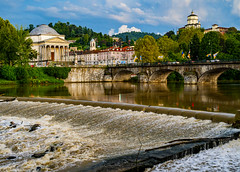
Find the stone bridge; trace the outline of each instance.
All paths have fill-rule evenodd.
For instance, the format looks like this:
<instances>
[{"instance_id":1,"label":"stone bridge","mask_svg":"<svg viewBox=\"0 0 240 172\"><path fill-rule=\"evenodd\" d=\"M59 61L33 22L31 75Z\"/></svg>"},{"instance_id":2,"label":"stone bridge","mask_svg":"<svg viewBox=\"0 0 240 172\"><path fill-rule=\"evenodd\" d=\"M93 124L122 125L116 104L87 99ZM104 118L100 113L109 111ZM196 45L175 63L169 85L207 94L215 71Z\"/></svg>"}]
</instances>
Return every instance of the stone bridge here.
<instances>
[{"instance_id":1,"label":"stone bridge","mask_svg":"<svg viewBox=\"0 0 240 172\"><path fill-rule=\"evenodd\" d=\"M184 84L211 83L216 83L219 76L227 70L232 69L240 70L240 62L216 62L214 63L202 63L180 64L163 65L151 66L129 66L109 67L107 70L107 74L112 75L107 77L113 81L121 81L128 80L132 77L137 75L139 79L139 82L152 82L165 83L167 82L167 78L171 73L175 71L182 75L184 79Z\"/></svg>"}]
</instances>

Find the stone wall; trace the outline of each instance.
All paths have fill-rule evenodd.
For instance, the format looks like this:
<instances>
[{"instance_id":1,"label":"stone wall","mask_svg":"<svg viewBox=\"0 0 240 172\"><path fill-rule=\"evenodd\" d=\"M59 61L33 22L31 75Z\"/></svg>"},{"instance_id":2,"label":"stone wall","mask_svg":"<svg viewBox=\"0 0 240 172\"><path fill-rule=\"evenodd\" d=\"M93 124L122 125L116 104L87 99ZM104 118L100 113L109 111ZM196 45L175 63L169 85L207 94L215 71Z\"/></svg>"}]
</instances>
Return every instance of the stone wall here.
<instances>
[{"instance_id":1,"label":"stone wall","mask_svg":"<svg viewBox=\"0 0 240 172\"><path fill-rule=\"evenodd\" d=\"M99 82L104 81L104 73L105 69L104 68L86 67L81 67L75 68L77 67L73 68L72 68L68 76L68 78L63 81L66 82L73 82L71 83L78 82Z\"/></svg>"}]
</instances>

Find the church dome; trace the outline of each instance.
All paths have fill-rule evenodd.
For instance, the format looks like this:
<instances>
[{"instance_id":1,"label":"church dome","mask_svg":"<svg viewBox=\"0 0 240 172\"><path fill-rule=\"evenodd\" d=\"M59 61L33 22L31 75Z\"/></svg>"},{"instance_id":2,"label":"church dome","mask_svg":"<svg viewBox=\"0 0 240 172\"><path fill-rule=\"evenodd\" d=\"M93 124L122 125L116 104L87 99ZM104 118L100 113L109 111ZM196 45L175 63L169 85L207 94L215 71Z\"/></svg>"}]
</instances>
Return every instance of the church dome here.
<instances>
[{"instance_id":1,"label":"church dome","mask_svg":"<svg viewBox=\"0 0 240 172\"><path fill-rule=\"evenodd\" d=\"M45 35L43 34L47 35L45 34L50 35L59 35L59 33L58 33L52 28L47 25L43 24L34 29L30 32L30 36L39 35Z\"/></svg>"},{"instance_id":2,"label":"church dome","mask_svg":"<svg viewBox=\"0 0 240 172\"><path fill-rule=\"evenodd\" d=\"M197 15L192 11L190 15L187 17L197 16Z\"/></svg>"}]
</instances>

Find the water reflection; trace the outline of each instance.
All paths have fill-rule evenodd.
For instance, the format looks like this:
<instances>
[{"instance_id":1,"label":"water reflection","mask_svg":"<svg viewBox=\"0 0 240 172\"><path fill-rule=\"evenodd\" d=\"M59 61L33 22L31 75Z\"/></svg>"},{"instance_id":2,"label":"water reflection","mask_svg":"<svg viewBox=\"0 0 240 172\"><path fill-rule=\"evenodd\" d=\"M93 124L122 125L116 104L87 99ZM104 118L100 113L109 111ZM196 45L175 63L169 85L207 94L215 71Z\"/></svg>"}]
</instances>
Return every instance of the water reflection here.
<instances>
[{"instance_id":1,"label":"water reflection","mask_svg":"<svg viewBox=\"0 0 240 172\"><path fill-rule=\"evenodd\" d=\"M159 106L173 107L177 107L181 108L198 110L217 111L229 112L234 113L239 109L240 97L240 92L239 85L186 85L177 83L173 84L154 83L150 84L145 83L139 84L123 83L118 82L114 83L85 83L65 84L73 98L76 99L84 99L98 101L102 101L121 102L139 104Z\"/></svg>"},{"instance_id":2,"label":"water reflection","mask_svg":"<svg viewBox=\"0 0 240 172\"><path fill-rule=\"evenodd\" d=\"M154 83L150 84L145 83L137 84L118 82L112 83L108 82L106 83L66 83L63 85L39 86L1 86L0 90L0 94L3 94L7 96L45 97L60 98L64 98L84 100L118 102L159 106L174 107L197 110L218 111L236 113L236 110L240 109L240 93L239 84L205 85L186 85L177 83L173 84Z\"/></svg>"}]
</instances>

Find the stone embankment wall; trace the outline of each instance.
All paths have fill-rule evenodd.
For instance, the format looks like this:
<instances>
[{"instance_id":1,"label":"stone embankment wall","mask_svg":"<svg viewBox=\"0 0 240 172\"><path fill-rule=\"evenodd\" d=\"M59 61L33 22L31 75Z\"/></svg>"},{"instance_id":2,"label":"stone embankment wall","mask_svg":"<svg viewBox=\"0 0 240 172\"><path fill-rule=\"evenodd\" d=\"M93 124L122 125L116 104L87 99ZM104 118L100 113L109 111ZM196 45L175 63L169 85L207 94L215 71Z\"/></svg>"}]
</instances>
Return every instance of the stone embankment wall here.
<instances>
[{"instance_id":1,"label":"stone embankment wall","mask_svg":"<svg viewBox=\"0 0 240 172\"><path fill-rule=\"evenodd\" d=\"M64 80L64 82L95 82L99 82L104 81L104 74L105 70L104 68L86 67L82 67L80 68L72 68L69 74L67 79Z\"/></svg>"}]
</instances>

